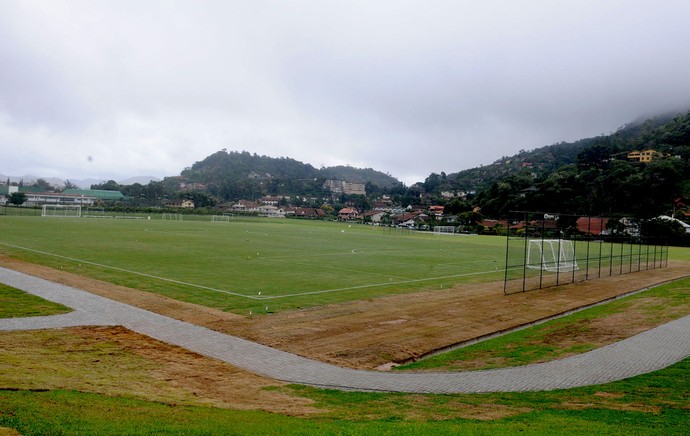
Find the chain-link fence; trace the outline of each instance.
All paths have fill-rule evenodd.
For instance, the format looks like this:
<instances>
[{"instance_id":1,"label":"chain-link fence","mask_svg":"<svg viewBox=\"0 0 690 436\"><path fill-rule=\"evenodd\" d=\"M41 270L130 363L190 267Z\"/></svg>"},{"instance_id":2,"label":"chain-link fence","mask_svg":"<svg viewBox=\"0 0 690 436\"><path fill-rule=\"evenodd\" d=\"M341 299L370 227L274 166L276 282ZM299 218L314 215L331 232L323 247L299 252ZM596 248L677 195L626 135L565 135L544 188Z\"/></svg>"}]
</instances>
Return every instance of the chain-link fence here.
<instances>
[{"instance_id":1,"label":"chain-link fence","mask_svg":"<svg viewBox=\"0 0 690 436\"><path fill-rule=\"evenodd\" d=\"M509 294L609 276L625 274L639 271L665 267L668 262L668 242L656 235L648 234L642 222L636 219L616 217L596 217L525 211L511 213L506 244L506 265L504 285L504 293Z\"/></svg>"}]
</instances>

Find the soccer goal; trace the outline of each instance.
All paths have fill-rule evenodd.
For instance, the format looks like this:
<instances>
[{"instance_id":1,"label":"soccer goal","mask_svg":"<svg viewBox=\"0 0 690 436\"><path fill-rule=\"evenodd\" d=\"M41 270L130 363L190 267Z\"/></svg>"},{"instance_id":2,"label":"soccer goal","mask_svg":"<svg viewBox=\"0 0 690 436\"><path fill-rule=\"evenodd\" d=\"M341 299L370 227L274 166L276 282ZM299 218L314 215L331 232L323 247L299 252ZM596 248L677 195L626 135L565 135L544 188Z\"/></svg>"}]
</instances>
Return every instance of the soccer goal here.
<instances>
[{"instance_id":1,"label":"soccer goal","mask_svg":"<svg viewBox=\"0 0 690 436\"><path fill-rule=\"evenodd\" d=\"M183 220L183 216L182 214L174 213L163 213L162 216L162 220L166 220L179 221Z\"/></svg>"},{"instance_id":2,"label":"soccer goal","mask_svg":"<svg viewBox=\"0 0 690 436\"><path fill-rule=\"evenodd\" d=\"M226 215L213 215L211 221L212 222L230 222L230 216Z\"/></svg>"},{"instance_id":3,"label":"soccer goal","mask_svg":"<svg viewBox=\"0 0 690 436\"><path fill-rule=\"evenodd\" d=\"M575 254L572 240L556 239L529 239L526 267L533 269L538 269L553 272L565 272L579 270Z\"/></svg>"},{"instance_id":4,"label":"soccer goal","mask_svg":"<svg viewBox=\"0 0 690 436\"><path fill-rule=\"evenodd\" d=\"M455 230L455 226L435 226L433 230L434 235L435 234L454 234Z\"/></svg>"},{"instance_id":5,"label":"soccer goal","mask_svg":"<svg viewBox=\"0 0 690 436\"><path fill-rule=\"evenodd\" d=\"M82 217L81 213L82 209L80 205L53 205L45 204L42 206L42 210L41 217Z\"/></svg>"}]
</instances>

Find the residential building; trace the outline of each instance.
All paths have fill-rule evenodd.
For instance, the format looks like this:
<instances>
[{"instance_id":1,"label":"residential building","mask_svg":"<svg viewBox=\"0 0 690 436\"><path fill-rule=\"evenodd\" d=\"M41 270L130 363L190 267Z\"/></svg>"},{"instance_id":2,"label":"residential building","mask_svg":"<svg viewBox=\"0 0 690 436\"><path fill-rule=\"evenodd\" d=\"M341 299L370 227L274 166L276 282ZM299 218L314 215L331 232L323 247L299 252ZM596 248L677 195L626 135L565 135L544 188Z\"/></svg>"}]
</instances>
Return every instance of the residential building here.
<instances>
[{"instance_id":1,"label":"residential building","mask_svg":"<svg viewBox=\"0 0 690 436\"><path fill-rule=\"evenodd\" d=\"M343 181L328 179L330 180L326 180L323 186L334 194L359 195L366 195L365 184L361 183L354 183Z\"/></svg>"},{"instance_id":2,"label":"residential building","mask_svg":"<svg viewBox=\"0 0 690 436\"><path fill-rule=\"evenodd\" d=\"M629 152L627 155L627 159L633 161L644 163L651 162L654 158L663 156L662 153L652 149L647 149L649 150L635 151Z\"/></svg>"},{"instance_id":3,"label":"residential building","mask_svg":"<svg viewBox=\"0 0 690 436\"><path fill-rule=\"evenodd\" d=\"M360 218L359 213L356 208L342 208L338 213L338 217L339 219L348 221L351 220L355 220Z\"/></svg>"}]
</instances>

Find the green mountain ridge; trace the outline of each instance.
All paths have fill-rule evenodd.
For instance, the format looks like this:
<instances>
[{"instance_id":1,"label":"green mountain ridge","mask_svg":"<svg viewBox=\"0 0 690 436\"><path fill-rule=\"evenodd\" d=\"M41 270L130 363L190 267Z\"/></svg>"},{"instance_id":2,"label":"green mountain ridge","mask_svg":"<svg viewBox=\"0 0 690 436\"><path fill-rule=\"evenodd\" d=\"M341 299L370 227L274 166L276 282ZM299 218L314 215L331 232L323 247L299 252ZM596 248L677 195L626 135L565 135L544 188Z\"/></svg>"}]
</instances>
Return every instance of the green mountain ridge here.
<instances>
[{"instance_id":1,"label":"green mountain ridge","mask_svg":"<svg viewBox=\"0 0 690 436\"><path fill-rule=\"evenodd\" d=\"M662 116L624 126L612 134L582 140L569 144L563 143L530 152L522 152L512 158L503 158L484 171L476 201L484 214L495 217L506 216L509 210L538 210L578 214L625 215L643 218L684 211L690 195L690 112L672 117ZM655 156L650 161L628 158L630 151L654 150ZM471 172L446 177L446 184L465 184Z\"/></svg>"},{"instance_id":2,"label":"green mountain ridge","mask_svg":"<svg viewBox=\"0 0 690 436\"><path fill-rule=\"evenodd\" d=\"M347 166L323 167L319 169L291 158L282 157L276 158L254 154L245 151L237 152L223 149L195 163L181 172L180 177L186 185L201 186L211 194L224 199L250 199L265 195L295 195L318 196L325 195L323 185L326 180L331 179L354 183L362 183L369 187L368 191L379 189L390 189L402 183L392 176L370 168L361 169Z\"/></svg>"},{"instance_id":3,"label":"green mountain ridge","mask_svg":"<svg viewBox=\"0 0 690 436\"><path fill-rule=\"evenodd\" d=\"M653 148L666 142L673 141L672 137L681 138L681 142L674 142L679 146L684 140L687 145L685 134L687 131L682 128L683 122L687 123L688 113L670 112L647 118L641 117L620 127L613 134L580 139L572 142L561 142L533 149L528 151L522 150L512 156L504 156L490 164L445 175L445 182L439 186L442 190L461 191L479 191L487 188L498 179L516 175L526 170L540 176L556 171L561 166L576 163L580 153L592 146L615 143L618 147L610 149L612 154L647 148ZM670 135L666 132L662 139L654 130L668 124L674 134ZM433 172L429 177L434 178Z\"/></svg>"}]
</instances>

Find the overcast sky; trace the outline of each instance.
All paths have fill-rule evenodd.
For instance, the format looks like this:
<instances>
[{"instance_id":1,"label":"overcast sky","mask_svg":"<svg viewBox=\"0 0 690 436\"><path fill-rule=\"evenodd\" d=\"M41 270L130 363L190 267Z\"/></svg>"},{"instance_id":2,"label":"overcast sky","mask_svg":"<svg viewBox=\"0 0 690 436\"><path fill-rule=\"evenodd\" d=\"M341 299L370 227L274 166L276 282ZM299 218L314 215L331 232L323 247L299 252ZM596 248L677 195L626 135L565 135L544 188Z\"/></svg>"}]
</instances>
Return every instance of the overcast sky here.
<instances>
[{"instance_id":1,"label":"overcast sky","mask_svg":"<svg viewBox=\"0 0 690 436\"><path fill-rule=\"evenodd\" d=\"M119 180L135 176L172 176L220 149L250 152L273 157L290 157L318 167L344 164L387 172L408 184L423 180L432 172L455 172L544 145L608 133L641 115L690 107L690 0L467 1L345 0L151 1L58 1L0 0L0 173L15 176L30 174L45 178Z\"/></svg>"}]
</instances>

